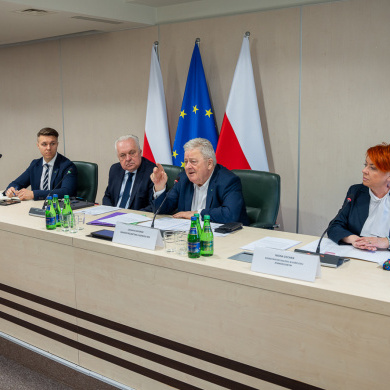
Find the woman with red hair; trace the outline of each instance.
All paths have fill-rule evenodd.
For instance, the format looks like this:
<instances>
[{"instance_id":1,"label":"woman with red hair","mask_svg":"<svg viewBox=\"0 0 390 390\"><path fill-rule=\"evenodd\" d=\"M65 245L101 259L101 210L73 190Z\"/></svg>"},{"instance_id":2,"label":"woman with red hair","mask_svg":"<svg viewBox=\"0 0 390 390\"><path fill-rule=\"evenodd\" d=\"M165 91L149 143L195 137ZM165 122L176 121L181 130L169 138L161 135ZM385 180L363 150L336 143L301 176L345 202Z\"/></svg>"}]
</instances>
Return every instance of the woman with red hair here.
<instances>
[{"instance_id":1,"label":"woman with red hair","mask_svg":"<svg viewBox=\"0 0 390 390\"><path fill-rule=\"evenodd\" d=\"M351 244L356 248L368 250L386 249L390 249L390 240L389 236L390 228L390 144L383 143L367 149L363 172L363 183L351 186L348 191L342 211L332 224L328 231L328 237L338 244L344 243Z\"/></svg>"}]
</instances>

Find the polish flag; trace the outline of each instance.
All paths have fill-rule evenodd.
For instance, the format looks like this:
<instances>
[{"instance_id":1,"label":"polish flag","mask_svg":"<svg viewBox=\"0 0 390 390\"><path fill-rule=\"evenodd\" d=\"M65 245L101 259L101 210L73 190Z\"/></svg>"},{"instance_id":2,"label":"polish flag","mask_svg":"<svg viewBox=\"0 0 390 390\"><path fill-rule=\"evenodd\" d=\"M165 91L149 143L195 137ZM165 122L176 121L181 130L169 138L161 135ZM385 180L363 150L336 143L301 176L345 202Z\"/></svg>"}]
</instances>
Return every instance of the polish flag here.
<instances>
[{"instance_id":1,"label":"polish flag","mask_svg":"<svg viewBox=\"0 0 390 390\"><path fill-rule=\"evenodd\" d=\"M144 142L143 149L143 156L151 161L155 163L168 164L172 165L172 156L169 136L164 89L163 84L160 66L156 51L157 45L154 45L152 49L151 60L149 84L147 105Z\"/></svg>"},{"instance_id":2,"label":"polish flag","mask_svg":"<svg viewBox=\"0 0 390 390\"><path fill-rule=\"evenodd\" d=\"M249 169L263 171L269 171L261 124L252 66L249 44L249 37L245 36L242 45L241 50L235 71L221 130L216 152L217 162L229 169Z\"/></svg>"}]
</instances>

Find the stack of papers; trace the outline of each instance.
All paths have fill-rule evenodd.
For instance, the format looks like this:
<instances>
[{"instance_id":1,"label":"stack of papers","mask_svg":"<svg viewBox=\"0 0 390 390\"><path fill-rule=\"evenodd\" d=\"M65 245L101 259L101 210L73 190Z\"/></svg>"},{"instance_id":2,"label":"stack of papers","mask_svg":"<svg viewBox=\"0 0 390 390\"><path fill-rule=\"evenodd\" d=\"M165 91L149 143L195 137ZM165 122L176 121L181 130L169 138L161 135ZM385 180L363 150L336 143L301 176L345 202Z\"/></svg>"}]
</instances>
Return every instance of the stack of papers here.
<instances>
[{"instance_id":1,"label":"stack of papers","mask_svg":"<svg viewBox=\"0 0 390 390\"><path fill-rule=\"evenodd\" d=\"M148 221L152 219L144 215L133 213L116 212L107 216L97 219L88 223L89 225L102 226L115 227L118 221L119 222L130 224L137 224L141 222Z\"/></svg>"},{"instance_id":2,"label":"stack of papers","mask_svg":"<svg viewBox=\"0 0 390 390\"><path fill-rule=\"evenodd\" d=\"M187 219L183 219L170 217L164 217L155 220L154 227L161 230L185 231L189 231L191 223L191 221ZM213 231L214 237L221 236L226 236L227 234L216 233L214 230L222 225L220 224L211 222L210 225ZM141 226L151 227L151 221L148 222L140 223Z\"/></svg>"},{"instance_id":3,"label":"stack of papers","mask_svg":"<svg viewBox=\"0 0 390 390\"><path fill-rule=\"evenodd\" d=\"M389 251L385 250L379 250L375 252L368 251L355 248L351 245L338 245L328 238L324 238L321 243L320 252L324 254L333 254L342 257L359 259L377 263L381 265L390 257ZM318 245L319 240L316 240L298 249L300 249L315 252Z\"/></svg>"},{"instance_id":4,"label":"stack of papers","mask_svg":"<svg viewBox=\"0 0 390 390\"><path fill-rule=\"evenodd\" d=\"M103 205L99 206L91 207L85 210L79 211L77 212L82 213L84 213L90 215L97 215L118 210L120 210L120 208L118 207L106 206Z\"/></svg>"},{"instance_id":5,"label":"stack of papers","mask_svg":"<svg viewBox=\"0 0 390 390\"><path fill-rule=\"evenodd\" d=\"M241 249L250 251L254 251L255 247L259 246L262 247L270 248L275 249L286 250L302 242L298 241L273 237L266 237L250 243L242 247L241 248Z\"/></svg>"}]
</instances>

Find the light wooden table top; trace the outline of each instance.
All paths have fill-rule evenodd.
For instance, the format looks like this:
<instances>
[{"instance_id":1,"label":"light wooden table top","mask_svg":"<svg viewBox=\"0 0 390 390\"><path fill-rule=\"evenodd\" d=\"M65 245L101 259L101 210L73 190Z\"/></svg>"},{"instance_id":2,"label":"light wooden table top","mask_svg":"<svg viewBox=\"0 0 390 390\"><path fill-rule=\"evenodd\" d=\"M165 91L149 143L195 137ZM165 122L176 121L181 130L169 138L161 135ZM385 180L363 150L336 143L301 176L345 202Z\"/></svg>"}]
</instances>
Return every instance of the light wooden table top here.
<instances>
[{"instance_id":1,"label":"light wooden table top","mask_svg":"<svg viewBox=\"0 0 390 390\"><path fill-rule=\"evenodd\" d=\"M0 206L0 235L2 230L71 246L122 258L186 272L281 293L380 314L390 316L390 272L385 271L377 264L360 260L353 259L337 269L322 267L322 277L313 283L300 281L252 272L248 263L228 259L229 256L241 252L241 246L267 236L292 239L302 242L291 250L312 242L319 237L285 232L250 228L246 227L226 237L215 237L215 255L207 258L192 259L174 254L168 254L161 248L151 251L95 239L87 236L91 231L100 230L97 226L85 225L85 229L74 234L62 232L58 229L54 231L46 231L44 218L29 216L28 212L31 207L42 207L42 202L27 201L16 205L6 206ZM86 223L103 215L92 216L86 215Z\"/></svg>"}]
</instances>

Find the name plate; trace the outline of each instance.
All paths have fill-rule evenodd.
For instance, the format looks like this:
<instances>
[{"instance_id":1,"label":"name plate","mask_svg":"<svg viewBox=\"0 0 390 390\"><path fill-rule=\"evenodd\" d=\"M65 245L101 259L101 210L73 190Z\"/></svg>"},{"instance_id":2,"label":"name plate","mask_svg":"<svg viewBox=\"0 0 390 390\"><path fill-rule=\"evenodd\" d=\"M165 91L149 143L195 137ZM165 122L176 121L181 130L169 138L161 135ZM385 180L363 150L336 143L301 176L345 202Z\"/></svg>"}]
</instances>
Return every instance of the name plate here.
<instances>
[{"instance_id":1,"label":"name plate","mask_svg":"<svg viewBox=\"0 0 390 390\"><path fill-rule=\"evenodd\" d=\"M163 246L163 241L159 230L158 229L119 222L117 222L114 233L112 242L123 244L145 249L154 250L156 246Z\"/></svg>"},{"instance_id":2,"label":"name plate","mask_svg":"<svg viewBox=\"0 0 390 390\"><path fill-rule=\"evenodd\" d=\"M307 255L294 252L272 249L261 247L255 247L251 270L255 272L259 272L273 275L312 282L314 282L316 277L321 278L321 270L319 256Z\"/></svg>"}]
</instances>

